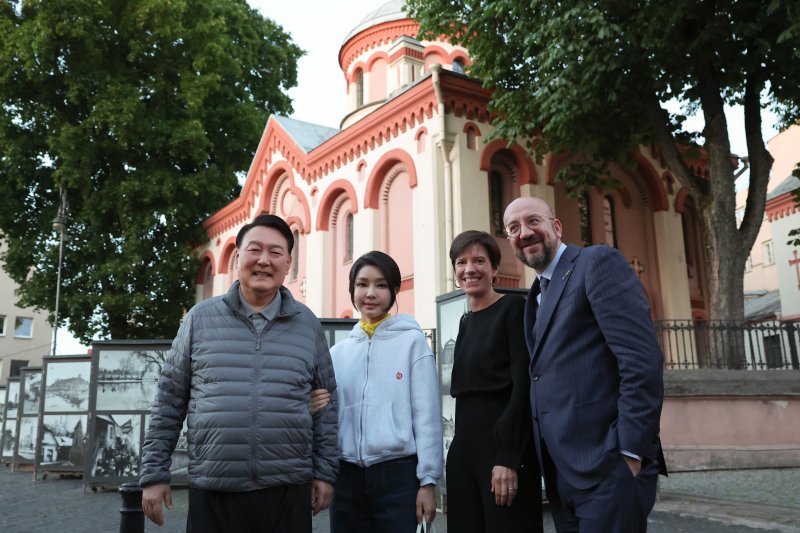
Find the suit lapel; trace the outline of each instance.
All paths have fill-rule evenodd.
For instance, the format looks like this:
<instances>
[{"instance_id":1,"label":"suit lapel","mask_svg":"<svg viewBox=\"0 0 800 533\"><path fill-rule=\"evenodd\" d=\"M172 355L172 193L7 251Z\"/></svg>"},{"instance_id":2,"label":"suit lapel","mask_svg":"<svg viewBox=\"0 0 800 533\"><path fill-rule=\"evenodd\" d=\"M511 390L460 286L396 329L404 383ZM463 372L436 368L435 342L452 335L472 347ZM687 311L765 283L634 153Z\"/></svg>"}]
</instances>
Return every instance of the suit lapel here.
<instances>
[{"instance_id":1,"label":"suit lapel","mask_svg":"<svg viewBox=\"0 0 800 533\"><path fill-rule=\"evenodd\" d=\"M547 289L546 296L536 318L534 332L536 345L532 355L535 358L543 345L546 333L549 327L550 321L560 299L564 289L571 275L581 248L574 245L569 245L560 258Z\"/></svg>"}]
</instances>

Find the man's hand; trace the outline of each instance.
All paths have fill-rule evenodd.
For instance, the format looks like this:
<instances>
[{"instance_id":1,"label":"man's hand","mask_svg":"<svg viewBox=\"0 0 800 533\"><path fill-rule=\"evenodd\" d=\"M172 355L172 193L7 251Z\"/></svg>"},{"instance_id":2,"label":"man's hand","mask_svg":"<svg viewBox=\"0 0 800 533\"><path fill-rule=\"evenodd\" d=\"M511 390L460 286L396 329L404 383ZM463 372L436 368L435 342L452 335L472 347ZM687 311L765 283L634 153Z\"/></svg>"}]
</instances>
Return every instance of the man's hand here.
<instances>
[{"instance_id":1,"label":"man's hand","mask_svg":"<svg viewBox=\"0 0 800 533\"><path fill-rule=\"evenodd\" d=\"M311 391L310 400L310 409L312 416L328 405L329 401L330 403L331 396L330 392L326 389L316 389Z\"/></svg>"},{"instance_id":2,"label":"man's hand","mask_svg":"<svg viewBox=\"0 0 800 533\"><path fill-rule=\"evenodd\" d=\"M143 488L142 501L142 508L145 515L154 523L159 526L163 526L164 522L163 515L162 502L166 505L167 509L172 509L171 494L171 490L169 484L157 484Z\"/></svg>"},{"instance_id":3,"label":"man's hand","mask_svg":"<svg viewBox=\"0 0 800 533\"><path fill-rule=\"evenodd\" d=\"M311 495L312 514L315 515L329 506L332 500L334 491L333 485L323 480L312 480Z\"/></svg>"},{"instance_id":4,"label":"man's hand","mask_svg":"<svg viewBox=\"0 0 800 533\"><path fill-rule=\"evenodd\" d=\"M428 524L432 523L436 516L435 497L435 485L430 484L419 487L416 502L416 515L418 523L422 523L423 519Z\"/></svg>"},{"instance_id":5,"label":"man's hand","mask_svg":"<svg viewBox=\"0 0 800 533\"><path fill-rule=\"evenodd\" d=\"M517 494L518 488L518 478L516 470L499 465L495 465L492 470L491 491L494 492L496 505L501 506L511 506Z\"/></svg>"},{"instance_id":6,"label":"man's hand","mask_svg":"<svg viewBox=\"0 0 800 533\"><path fill-rule=\"evenodd\" d=\"M622 456L634 477L638 476L640 472L641 468L641 461L635 459L624 454Z\"/></svg>"}]
</instances>

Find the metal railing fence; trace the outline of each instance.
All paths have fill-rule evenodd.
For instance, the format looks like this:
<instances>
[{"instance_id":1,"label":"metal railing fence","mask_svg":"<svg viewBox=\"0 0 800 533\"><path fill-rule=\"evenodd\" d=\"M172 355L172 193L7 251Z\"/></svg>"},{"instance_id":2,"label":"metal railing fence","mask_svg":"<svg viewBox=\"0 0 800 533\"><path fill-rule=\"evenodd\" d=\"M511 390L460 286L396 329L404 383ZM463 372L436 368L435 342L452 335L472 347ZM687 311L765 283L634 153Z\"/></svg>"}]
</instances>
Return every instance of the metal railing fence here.
<instances>
[{"instance_id":1,"label":"metal railing fence","mask_svg":"<svg viewBox=\"0 0 800 533\"><path fill-rule=\"evenodd\" d=\"M666 320L654 321L657 337L664 353L666 369L697 369L701 368L763 370L799 370L798 349L800 342L800 321L767 321L755 323L718 321Z\"/></svg>"}]
</instances>

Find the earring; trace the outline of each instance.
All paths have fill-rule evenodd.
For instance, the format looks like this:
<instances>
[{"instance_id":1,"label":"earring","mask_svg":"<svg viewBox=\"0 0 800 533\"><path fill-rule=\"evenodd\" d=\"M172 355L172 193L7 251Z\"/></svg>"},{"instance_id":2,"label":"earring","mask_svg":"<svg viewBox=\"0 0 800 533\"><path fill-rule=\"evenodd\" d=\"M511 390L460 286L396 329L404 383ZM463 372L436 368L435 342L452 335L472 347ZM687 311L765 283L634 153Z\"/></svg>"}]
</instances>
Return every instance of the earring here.
<instances>
[{"instance_id":1,"label":"earring","mask_svg":"<svg viewBox=\"0 0 800 533\"><path fill-rule=\"evenodd\" d=\"M493 286L499 283L500 279L498 275L496 273L492 278L492 284Z\"/></svg>"},{"instance_id":2,"label":"earring","mask_svg":"<svg viewBox=\"0 0 800 533\"><path fill-rule=\"evenodd\" d=\"M458 280L454 278L454 286L458 289L460 289L461 288L457 281Z\"/></svg>"}]
</instances>

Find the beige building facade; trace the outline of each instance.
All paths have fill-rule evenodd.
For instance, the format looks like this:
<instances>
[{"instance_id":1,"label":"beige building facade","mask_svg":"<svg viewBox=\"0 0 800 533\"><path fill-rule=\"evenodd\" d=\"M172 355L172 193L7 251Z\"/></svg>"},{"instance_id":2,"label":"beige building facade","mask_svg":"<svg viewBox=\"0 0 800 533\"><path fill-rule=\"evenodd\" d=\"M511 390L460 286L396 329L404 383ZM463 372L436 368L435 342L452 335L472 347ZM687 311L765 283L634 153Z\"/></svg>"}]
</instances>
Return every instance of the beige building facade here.
<instances>
[{"instance_id":1,"label":"beige building facade","mask_svg":"<svg viewBox=\"0 0 800 533\"><path fill-rule=\"evenodd\" d=\"M800 181L791 174L800 161L800 125L793 125L775 136L767 142L768 149L774 160L769 181L765 214L760 230L747 262L744 279L744 289L753 309L752 319L770 318L791 319L800 319L800 259L800 247L788 244L790 230L800 228L800 213L792 197L791 191L800 187ZM743 216L747 190L737 193L737 217ZM757 306L759 298L770 302Z\"/></svg>"},{"instance_id":2,"label":"beige building facade","mask_svg":"<svg viewBox=\"0 0 800 533\"><path fill-rule=\"evenodd\" d=\"M53 330L47 319L46 313L27 308L18 307L15 303L18 299L14 292L18 286L2 268L0 268L0 385L4 385L10 375L19 375L19 369L25 366L36 366L41 365L42 357L50 353ZM4 252L6 245L0 241L0 253Z\"/></svg>"}]
</instances>

